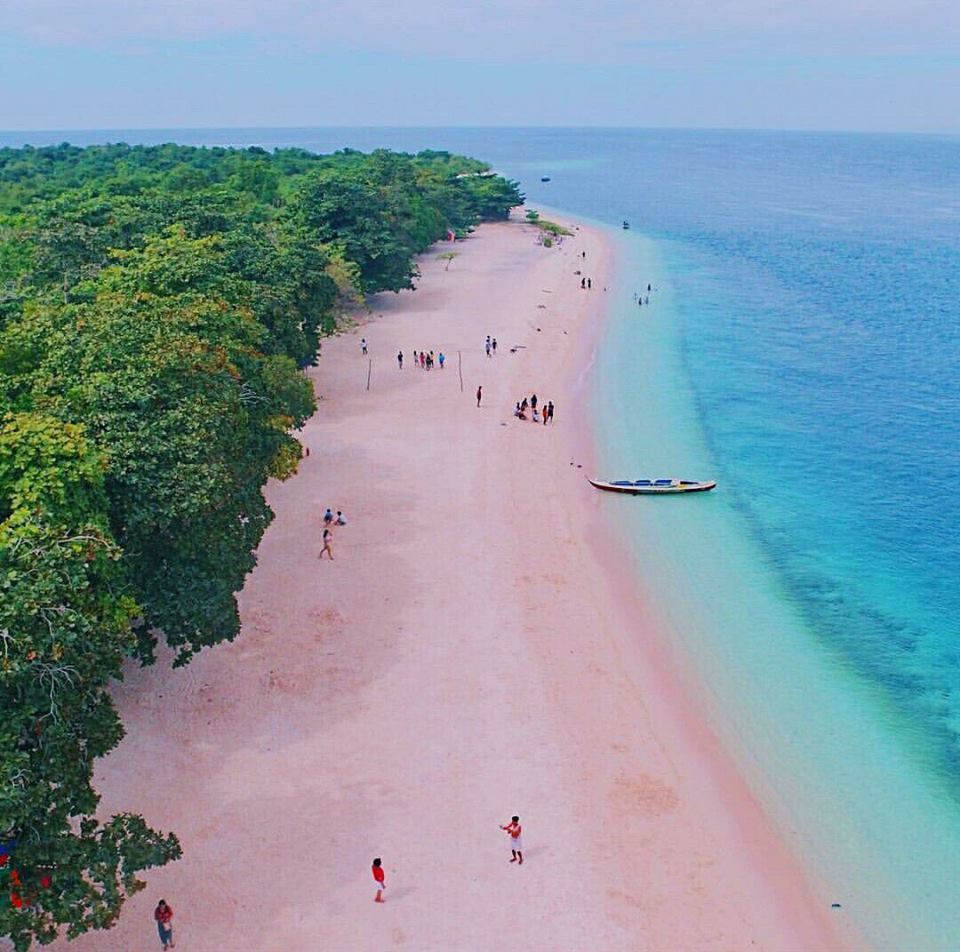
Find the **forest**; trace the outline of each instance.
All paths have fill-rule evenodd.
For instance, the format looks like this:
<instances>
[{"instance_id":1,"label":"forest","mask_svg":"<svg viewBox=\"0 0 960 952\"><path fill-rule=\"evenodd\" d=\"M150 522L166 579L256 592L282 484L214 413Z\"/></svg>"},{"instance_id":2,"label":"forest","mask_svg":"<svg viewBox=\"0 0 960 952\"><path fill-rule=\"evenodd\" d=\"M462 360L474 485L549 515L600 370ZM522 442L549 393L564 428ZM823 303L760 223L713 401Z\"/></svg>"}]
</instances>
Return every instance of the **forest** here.
<instances>
[{"instance_id":1,"label":"forest","mask_svg":"<svg viewBox=\"0 0 960 952\"><path fill-rule=\"evenodd\" d=\"M317 409L305 368L315 363L320 337L335 330L345 310L373 294L415 287L417 255L450 232L463 237L481 221L504 219L523 199L516 186L479 161L442 152L315 155L307 151L114 145L80 148L66 144L48 148L0 149L0 932L20 950L112 925L145 869L178 859L181 851L174 831L156 831L136 811L103 818L92 781L95 762L118 744L125 733L109 691L128 663L185 665L198 651L237 636L240 626L236 596L255 563L257 545L273 517L262 492L267 479L293 476L302 454L295 433Z\"/></svg>"}]
</instances>

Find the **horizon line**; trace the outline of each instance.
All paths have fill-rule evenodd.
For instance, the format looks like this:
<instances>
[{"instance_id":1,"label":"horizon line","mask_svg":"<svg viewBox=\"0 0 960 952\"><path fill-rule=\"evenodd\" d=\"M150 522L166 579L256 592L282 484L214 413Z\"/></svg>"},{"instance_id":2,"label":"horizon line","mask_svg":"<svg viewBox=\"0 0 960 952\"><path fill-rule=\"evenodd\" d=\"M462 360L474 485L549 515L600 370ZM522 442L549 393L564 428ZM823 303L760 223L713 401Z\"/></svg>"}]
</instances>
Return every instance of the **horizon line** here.
<instances>
[{"instance_id":1,"label":"horizon line","mask_svg":"<svg viewBox=\"0 0 960 952\"><path fill-rule=\"evenodd\" d=\"M0 129L0 136L75 133L140 133L221 131L226 132L304 131L317 130L458 130L481 129L521 130L530 129L636 131L774 133L799 134L908 136L960 138L960 131L931 130L857 129L736 126L652 125L615 125L591 123L551 124L511 124L495 123L422 125L416 124L337 124L289 125L186 125L57 127Z\"/></svg>"}]
</instances>

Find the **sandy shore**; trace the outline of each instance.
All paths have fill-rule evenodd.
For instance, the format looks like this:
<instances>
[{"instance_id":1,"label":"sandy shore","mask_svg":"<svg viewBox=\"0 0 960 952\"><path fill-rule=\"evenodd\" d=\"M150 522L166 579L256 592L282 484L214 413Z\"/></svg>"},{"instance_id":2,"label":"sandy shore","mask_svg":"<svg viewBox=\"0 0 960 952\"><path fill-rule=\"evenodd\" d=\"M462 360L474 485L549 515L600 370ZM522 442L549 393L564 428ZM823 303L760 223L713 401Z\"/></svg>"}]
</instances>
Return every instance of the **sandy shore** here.
<instances>
[{"instance_id":1,"label":"sandy shore","mask_svg":"<svg viewBox=\"0 0 960 952\"><path fill-rule=\"evenodd\" d=\"M302 439L311 451L296 479L268 487L277 516L260 549L260 563L242 595L243 631L235 643L207 651L186 669L134 671L118 694L129 736L98 772L105 810L138 809L156 826L179 832L185 859L153 874L112 931L71 943L69 949L126 952L157 947L151 911L161 895L175 908L178 949L195 951L346 952L401 948L425 952L557 952L561 950L813 950L839 947L818 902L721 753L694 705L680 694L636 593L611 570L616 557L597 522L595 497L575 464L587 461L577 387L601 320L610 250L599 233L584 229L558 249L539 248L528 225L486 225L461 245L449 269L429 254L418 292L378 298L369 322L324 344L320 366L311 372L322 400ZM556 404L555 423L547 428L512 419L513 403L532 392ZM323 508L343 509L349 524L336 532L334 563L318 561ZM508 839L497 827L515 813L523 818L526 864L510 866ZM428 373L412 367L411 350L445 351L448 367ZM387 904L374 906L370 860L384 859ZM582 292L573 271L582 266L595 287ZM484 356L486 334L498 338L497 357ZM370 390L359 340L370 344Z\"/></svg>"}]
</instances>

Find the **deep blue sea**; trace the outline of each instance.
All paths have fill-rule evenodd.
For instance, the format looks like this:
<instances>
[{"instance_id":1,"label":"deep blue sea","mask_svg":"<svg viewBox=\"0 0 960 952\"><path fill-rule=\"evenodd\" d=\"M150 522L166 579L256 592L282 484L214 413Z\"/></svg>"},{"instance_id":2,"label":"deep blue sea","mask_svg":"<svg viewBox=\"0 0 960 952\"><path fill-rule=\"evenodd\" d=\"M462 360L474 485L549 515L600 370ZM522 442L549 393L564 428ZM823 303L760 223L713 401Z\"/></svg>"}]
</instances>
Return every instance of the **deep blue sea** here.
<instances>
[{"instance_id":1,"label":"deep blue sea","mask_svg":"<svg viewBox=\"0 0 960 952\"><path fill-rule=\"evenodd\" d=\"M662 622L693 660L716 723L777 821L820 875L824 891L877 947L900 950L956 949L960 943L960 585L960 137L709 131L484 128L468 129L175 130L162 132L0 134L0 144L112 141L288 146L328 151L343 147L445 148L480 156L521 182L531 206L547 205L612 226L621 264L610 290L611 320L596 362L590 390L601 438L600 457L612 478L671 475L718 479L718 492L695 500L609 500L646 584L660 593ZM650 306L636 307L632 292L654 283Z\"/></svg>"}]
</instances>

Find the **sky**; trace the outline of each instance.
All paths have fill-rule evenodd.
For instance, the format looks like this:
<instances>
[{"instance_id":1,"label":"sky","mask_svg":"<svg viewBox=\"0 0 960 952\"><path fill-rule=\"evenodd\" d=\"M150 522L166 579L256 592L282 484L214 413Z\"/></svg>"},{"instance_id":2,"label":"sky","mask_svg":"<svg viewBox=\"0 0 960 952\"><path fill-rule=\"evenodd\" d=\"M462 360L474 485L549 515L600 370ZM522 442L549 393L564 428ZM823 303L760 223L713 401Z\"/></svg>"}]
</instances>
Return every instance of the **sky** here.
<instances>
[{"instance_id":1,"label":"sky","mask_svg":"<svg viewBox=\"0 0 960 952\"><path fill-rule=\"evenodd\" d=\"M954 0L446 0L0 0L0 130L367 125L568 125L802 129L960 133L960 2Z\"/></svg>"}]
</instances>

